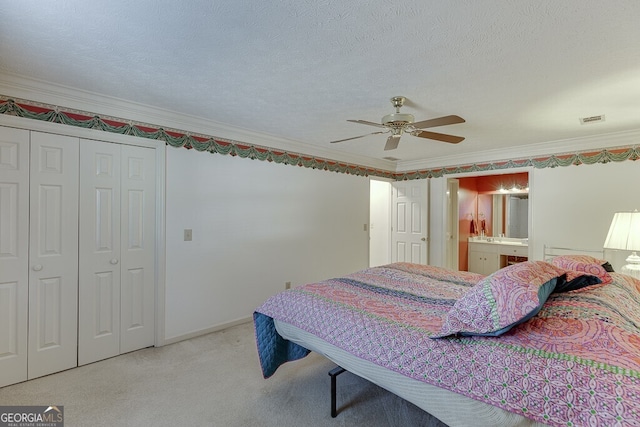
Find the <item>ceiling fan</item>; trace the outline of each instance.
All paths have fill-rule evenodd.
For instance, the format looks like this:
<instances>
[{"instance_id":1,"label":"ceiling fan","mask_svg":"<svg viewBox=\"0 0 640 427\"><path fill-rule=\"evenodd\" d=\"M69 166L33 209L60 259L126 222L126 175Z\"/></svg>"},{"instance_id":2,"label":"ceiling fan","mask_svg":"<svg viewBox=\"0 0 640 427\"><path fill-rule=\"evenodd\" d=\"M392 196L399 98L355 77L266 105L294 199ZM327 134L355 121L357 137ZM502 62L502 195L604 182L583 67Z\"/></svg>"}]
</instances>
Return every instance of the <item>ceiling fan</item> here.
<instances>
[{"instance_id":1,"label":"ceiling fan","mask_svg":"<svg viewBox=\"0 0 640 427\"><path fill-rule=\"evenodd\" d=\"M455 144L465 140L461 137L422 130L428 128L453 124L464 123L464 119L456 115L443 116L443 117L415 122L413 115L409 114L400 113L400 109L403 105L406 99L404 96L396 96L391 98L391 102L396 109L396 113L389 114L383 117L380 124L363 120L348 120L346 121L373 126L386 129L385 130L349 138L333 141L330 143L337 143L360 138L367 136L376 134L391 133L387 140L384 150L392 150L397 148L402 134L407 133L414 136Z\"/></svg>"}]
</instances>

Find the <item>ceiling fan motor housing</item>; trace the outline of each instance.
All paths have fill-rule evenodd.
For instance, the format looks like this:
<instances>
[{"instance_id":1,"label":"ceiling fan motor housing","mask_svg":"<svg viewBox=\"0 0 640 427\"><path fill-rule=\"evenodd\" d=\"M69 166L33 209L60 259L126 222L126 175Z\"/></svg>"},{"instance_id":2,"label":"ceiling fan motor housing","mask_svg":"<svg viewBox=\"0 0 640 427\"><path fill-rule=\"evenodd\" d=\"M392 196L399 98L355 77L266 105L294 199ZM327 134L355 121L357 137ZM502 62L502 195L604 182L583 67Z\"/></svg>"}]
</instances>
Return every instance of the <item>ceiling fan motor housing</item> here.
<instances>
[{"instance_id":1,"label":"ceiling fan motor housing","mask_svg":"<svg viewBox=\"0 0 640 427\"><path fill-rule=\"evenodd\" d=\"M382 118L382 125L393 127L401 127L405 125L413 123L415 119L413 115L409 114L399 113L393 113L387 115Z\"/></svg>"}]
</instances>

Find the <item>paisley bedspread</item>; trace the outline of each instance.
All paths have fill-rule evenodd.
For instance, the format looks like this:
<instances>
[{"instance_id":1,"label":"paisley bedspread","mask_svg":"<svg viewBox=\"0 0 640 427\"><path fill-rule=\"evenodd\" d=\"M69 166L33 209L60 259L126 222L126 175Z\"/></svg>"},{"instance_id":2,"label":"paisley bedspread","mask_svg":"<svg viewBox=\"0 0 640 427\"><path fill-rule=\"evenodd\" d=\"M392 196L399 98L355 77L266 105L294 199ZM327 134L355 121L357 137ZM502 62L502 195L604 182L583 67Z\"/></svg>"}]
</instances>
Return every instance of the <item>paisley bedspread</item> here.
<instances>
[{"instance_id":1,"label":"paisley bedspread","mask_svg":"<svg viewBox=\"0 0 640 427\"><path fill-rule=\"evenodd\" d=\"M298 287L271 297L254 314L258 346L265 378L276 369L269 359L269 349L279 341L271 319L287 322L359 357L409 377L461 394L550 425L575 426L640 426L640 282L628 276L612 273L614 283L561 294L552 294L536 316L498 337L456 337L433 339L452 305L484 276L472 273L460 272L429 266L399 263L368 269L343 277ZM290 352L289 356L280 351L276 365L306 355L305 349L290 346L280 337L280 347ZM265 370L271 362L270 373Z\"/></svg>"}]
</instances>

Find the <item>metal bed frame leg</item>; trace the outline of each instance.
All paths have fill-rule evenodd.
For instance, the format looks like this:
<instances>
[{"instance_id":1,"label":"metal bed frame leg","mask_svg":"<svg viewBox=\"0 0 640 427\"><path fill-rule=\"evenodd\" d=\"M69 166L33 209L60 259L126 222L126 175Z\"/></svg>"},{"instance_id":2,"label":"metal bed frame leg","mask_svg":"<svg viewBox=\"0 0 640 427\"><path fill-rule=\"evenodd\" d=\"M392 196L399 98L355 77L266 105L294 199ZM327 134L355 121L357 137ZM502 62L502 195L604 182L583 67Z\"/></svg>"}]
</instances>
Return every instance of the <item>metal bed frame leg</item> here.
<instances>
[{"instance_id":1,"label":"metal bed frame leg","mask_svg":"<svg viewBox=\"0 0 640 427\"><path fill-rule=\"evenodd\" d=\"M331 417L334 418L337 416L336 399L336 377L347 370L343 368L339 366L328 372L328 374L331 378Z\"/></svg>"}]
</instances>

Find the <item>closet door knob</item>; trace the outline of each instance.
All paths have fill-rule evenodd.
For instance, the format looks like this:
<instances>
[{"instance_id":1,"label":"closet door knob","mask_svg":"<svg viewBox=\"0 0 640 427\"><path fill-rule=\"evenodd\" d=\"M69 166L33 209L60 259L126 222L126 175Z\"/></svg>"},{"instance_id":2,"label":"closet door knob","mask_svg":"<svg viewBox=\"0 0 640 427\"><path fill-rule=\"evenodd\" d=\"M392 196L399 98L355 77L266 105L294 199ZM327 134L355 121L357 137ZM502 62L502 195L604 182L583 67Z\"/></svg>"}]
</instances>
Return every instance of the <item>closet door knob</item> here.
<instances>
[{"instance_id":1,"label":"closet door knob","mask_svg":"<svg viewBox=\"0 0 640 427\"><path fill-rule=\"evenodd\" d=\"M111 259L110 263L113 265L119 264L117 263L119 262L118 259L114 258L112 259Z\"/></svg>"},{"instance_id":2,"label":"closet door knob","mask_svg":"<svg viewBox=\"0 0 640 427\"><path fill-rule=\"evenodd\" d=\"M36 265L35 265L31 268L35 271L41 271L43 267L42 265L38 264Z\"/></svg>"}]
</instances>

